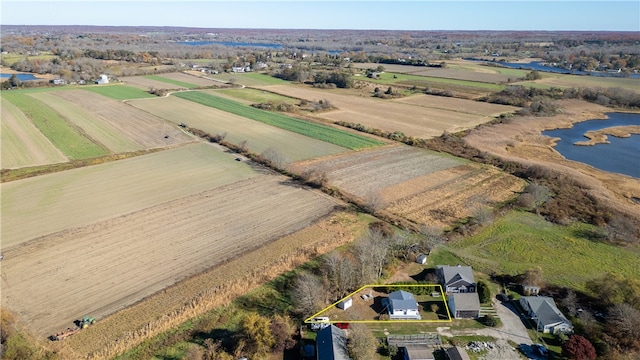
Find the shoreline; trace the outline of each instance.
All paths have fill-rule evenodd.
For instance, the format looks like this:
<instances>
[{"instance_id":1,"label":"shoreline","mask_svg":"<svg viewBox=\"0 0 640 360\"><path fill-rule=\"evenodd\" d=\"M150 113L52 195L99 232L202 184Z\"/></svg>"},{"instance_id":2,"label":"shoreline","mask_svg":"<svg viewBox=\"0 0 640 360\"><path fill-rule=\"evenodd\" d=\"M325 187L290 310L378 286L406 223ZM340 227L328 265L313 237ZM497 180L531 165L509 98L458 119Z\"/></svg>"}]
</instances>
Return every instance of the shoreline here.
<instances>
[{"instance_id":1,"label":"shoreline","mask_svg":"<svg viewBox=\"0 0 640 360\"><path fill-rule=\"evenodd\" d=\"M640 125L629 125L625 126L618 126L597 130L587 131L584 135L588 140L575 142L574 145L579 146L593 146L597 144L609 144L608 135L620 138L629 138L633 135L640 135Z\"/></svg>"}]
</instances>

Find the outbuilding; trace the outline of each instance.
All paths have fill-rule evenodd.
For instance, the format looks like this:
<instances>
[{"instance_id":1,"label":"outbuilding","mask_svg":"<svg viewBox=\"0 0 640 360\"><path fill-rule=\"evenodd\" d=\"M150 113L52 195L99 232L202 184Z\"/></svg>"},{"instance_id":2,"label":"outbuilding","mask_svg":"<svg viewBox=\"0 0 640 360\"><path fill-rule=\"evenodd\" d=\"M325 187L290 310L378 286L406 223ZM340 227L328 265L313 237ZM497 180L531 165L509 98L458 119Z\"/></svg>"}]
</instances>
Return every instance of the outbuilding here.
<instances>
[{"instance_id":1,"label":"outbuilding","mask_svg":"<svg viewBox=\"0 0 640 360\"><path fill-rule=\"evenodd\" d=\"M427 260L427 255L422 253L417 256L416 261L419 264L426 264Z\"/></svg>"},{"instance_id":2,"label":"outbuilding","mask_svg":"<svg viewBox=\"0 0 640 360\"><path fill-rule=\"evenodd\" d=\"M347 297L349 298L344 299L337 304L337 307L343 310L345 310L349 308L353 305L353 301L351 297Z\"/></svg>"}]
</instances>

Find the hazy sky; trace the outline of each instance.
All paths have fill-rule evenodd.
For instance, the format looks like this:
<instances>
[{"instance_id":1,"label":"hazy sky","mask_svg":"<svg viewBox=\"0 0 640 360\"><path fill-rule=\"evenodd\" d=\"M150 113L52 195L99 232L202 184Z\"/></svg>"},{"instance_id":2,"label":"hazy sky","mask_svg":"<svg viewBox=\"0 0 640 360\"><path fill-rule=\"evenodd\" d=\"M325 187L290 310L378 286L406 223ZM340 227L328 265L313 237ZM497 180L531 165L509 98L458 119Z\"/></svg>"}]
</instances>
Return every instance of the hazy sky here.
<instances>
[{"instance_id":1,"label":"hazy sky","mask_svg":"<svg viewBox=\"0 0 640 360\"><path fill-rule=\"evenodd\" d=\"M465 1L452 0L444 1L427 0L405 1L333 1L329 0L313 1L308 0L290 1L257 0L251 1L238 0L230 1L201 0L197 1L156 0L130 1L106 0L59 1L54 0L0 0L1 23L15 25L98 25L129 26L174 26L220 28L339 29L441 30L579 30L640 31L640 1L543 1L539 0L481 1L477 0Z\"/></svg>"}]
</instances>

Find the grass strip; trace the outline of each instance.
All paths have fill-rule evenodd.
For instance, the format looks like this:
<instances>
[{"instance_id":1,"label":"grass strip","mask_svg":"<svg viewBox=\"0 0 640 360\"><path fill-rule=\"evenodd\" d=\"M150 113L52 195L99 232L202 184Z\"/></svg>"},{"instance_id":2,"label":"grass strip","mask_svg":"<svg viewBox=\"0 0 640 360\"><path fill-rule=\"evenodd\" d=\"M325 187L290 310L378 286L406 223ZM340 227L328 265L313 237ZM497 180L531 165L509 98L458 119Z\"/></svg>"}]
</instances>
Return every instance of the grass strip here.
<instances>
[{"instance_id":1,"label":"grass strip","mask_svg":"<svg viewBox=\"0 0 640 360\"><path fill-rule=\"evenodd\" d=\"M153 80L162 82L167 83L181 87L189 89L193 89L201 86L189 83L171 79L156 75L149 75L144 77Z\"/></svg>"},{"instance_id":2,"label":"grass strip","mask_svg":"<svg viewBox=\"0 0 640 360\"><path fill-rule=\"evenodd\" d=\"M107 148L86 136L80 129L72 126L56 112L45 104L40 101L19 92L12 92L3 95L8 100L19 108L48 139L66 156L70 159L84 159L106 155L110 153Z\"/></svg>"},{"instance_id":3,"label":"grass strip","mask_svg":"<svg viewBox=\"0 0 640 360\"><path fill-rule=\"evenodd\" d=\"M125 85L103 85L101 86L93 86L83 87L83 89L89 90L104 96L117 100L137 99L144 98L151 98L156 96L143 90Z\"/></svg>"},{"instance_id":4,"label":"grass strip","mask_svg":"<svg viewBox=\"0 0 640 360\"><path fill-rule=\"evenodd\" d=\"M175 96L207 106L231 113L306 136L323 141L327 142L353 150L382 145L383 142L328 126L298 119L277 113L270 112L262 110L230 100L200 92L191 91L185 92L175 93Z\"/></svg>"}]
</instances>

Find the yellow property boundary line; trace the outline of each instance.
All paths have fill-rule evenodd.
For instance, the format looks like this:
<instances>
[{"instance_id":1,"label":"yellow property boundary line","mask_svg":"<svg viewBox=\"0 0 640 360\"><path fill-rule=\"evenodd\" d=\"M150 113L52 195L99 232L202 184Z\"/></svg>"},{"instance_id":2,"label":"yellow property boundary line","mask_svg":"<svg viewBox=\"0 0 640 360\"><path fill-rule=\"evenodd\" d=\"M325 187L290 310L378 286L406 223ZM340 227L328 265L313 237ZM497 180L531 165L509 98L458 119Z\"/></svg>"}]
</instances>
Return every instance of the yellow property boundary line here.
<instances>
[{"instance_id":1,"label":"yellow property boundary line","mask_svg":"<svg viewBox=\"0 0 640 360\"><path fill-rule=\"evenodd\" d=\"M331 324L338 323L382 323L386 322L399 323L448 323L452 322L452 319L446 298L441 285L439 284L370 284L364 286L344 297L304 320L305 324L327 323ZM399 287L397 288L405 287L438 287L440 295L440 300L444 302L448 319L444 320L403 320L399 319L389 320L340 320L318 321L314 321L314 318L331 309L344 300L354 296L356 294L367 288L375 288L384 287L388 288Z\"/></svg>"}]
</instances>

